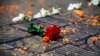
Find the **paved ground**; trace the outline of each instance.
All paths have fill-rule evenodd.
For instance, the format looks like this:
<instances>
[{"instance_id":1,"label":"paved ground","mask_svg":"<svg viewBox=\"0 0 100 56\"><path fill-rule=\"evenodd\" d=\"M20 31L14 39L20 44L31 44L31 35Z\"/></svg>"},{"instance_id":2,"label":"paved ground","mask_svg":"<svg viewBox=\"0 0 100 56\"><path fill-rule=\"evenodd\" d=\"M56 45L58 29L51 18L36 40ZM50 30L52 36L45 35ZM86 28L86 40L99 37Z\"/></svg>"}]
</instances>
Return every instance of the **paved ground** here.
<instances>
[{"instance_id":1,"label":"paved ground","mask_svg":"<svg viewBox=\"0 0 100 56\"><path fill-rule=\"evenodd\" d=\"M93 26L88 23L86 25L85 23L88 18L88 16L93 16L97 15L100 16L100 6L94 6L88 7L87 5L88 1L86 0L82 1L84 0L15 0L17 1L11 0L0 0L0 26L4 26L2 27L0 27L0 56L100 56L100 45L100 41L97 41L97 46L90 46L88 45L93 44L89 38L95 35L99 35L100 33L100 26ZM27 28L31 23L38 24L42 23L44 27L46 27L53 23L54 23L60 26L66 25L66 29L75 29L79 30L73 33L71 31L65 34L62 34L65 36L64 39L70 39L70 42L67 43L66 40L64 43L63 38L58 40L59 41L54 41L50 44L44 43L41 41L42 39L43 38L37 35L35 36L28 33L27 32ZM40 10L40 8L45 7L50 7L54 6L57 6L62 8L62 13L58 15L56 15L49 17L44 18L36 19L30 22L24 22L13 24L11 21L12 18L17 15L21 12L27 13L25 11L32 10L34 14ZM82 2L83 4L82 9L85 13L85 20L80 22L78 22L79 18L79 17L72 12L71 11L67 11L68 4L71 3L75 3L77 2ZM29 49L26 51L24 51L20 50L20 46L24 46L25 47ZM28 5L31 3L32 3L32 6ZM77 24L72 24L76 22L77 22ZM97 47L98 45L99 47Z\"/></svg>"}]
</instances>

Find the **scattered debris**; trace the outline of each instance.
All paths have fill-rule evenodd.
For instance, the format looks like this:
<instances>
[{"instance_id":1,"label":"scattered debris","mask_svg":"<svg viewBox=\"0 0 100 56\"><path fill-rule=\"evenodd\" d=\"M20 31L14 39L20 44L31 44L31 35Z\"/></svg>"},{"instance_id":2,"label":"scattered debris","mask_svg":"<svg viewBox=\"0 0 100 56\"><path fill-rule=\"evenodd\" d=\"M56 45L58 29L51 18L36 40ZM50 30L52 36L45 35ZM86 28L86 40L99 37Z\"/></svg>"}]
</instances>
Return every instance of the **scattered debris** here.
<instances>
[{"instance_id":1,"label":"scattered debris","mask_svg":"<svg viewBox=\"0 0 100 56\"><path fill-rule=\"evenodd\" d=\"M68 33L72 33L70 34L77 32L78 30L79 29L72 27L74 28L66 28Z\"/></svg>"},{"instance_id":2,"label":"scattered debris","mask_svg":"<svg viewBox=\"0 0 100 56\"><path fill-rule=\"evenodd\" d=\"M28 51L28 48L27 47L23 47L23 45L20 49L24 51Z\"/></svg>"},{"instance_id":3,"label":"scattered debris","mask_svg":"<svg viewBox=\"0 0 100 56\"><path fill-rule=\"evenodd\" d=\"M17 54L15 53L13 53L13 56L17 56Z\"/></svg>"},{"instance_id":4,"label":"scattered debris","mask_svg":"<svg viewBox=\"0 0 100 56\"><path fill-rule=\"evenodd\" d=\"M46 50L48 48L46 46L42 46L43 50L43 54Z\"/></svg>"},{"instance_id":5,"label":"scattered debris","mask_svg":"<svg viewBox=\"0 0 100 56\"><path fill-rule=\"evenodd\" d=\"M65 28L64 28L60 30L62 31L61 32L64 34L65 34L69 31Z\"/></svg>"},{"instance_id":6,"label":"scattered debris","mask_svg":"<svg viewBox=\"0 0 100 56\"><path fill-rule=\"evenodd\" d=\"M33 6L34 6L33 2L28 2L28 6L32 7Z\"/></svg>"},{"instance_id":7,"label":"scattered debris","mask_svg":"<svg viewBox=\"0 0 100 56\"><path fill-rule=\"evenodd\" d=\"M87 21L94 26L100 26L100 16L90 16L88 20Z\"/></svg>"},{"instance_id":8,"label":"scattered debris","mask_svg":"<svg viewBox=\"0 0 100 56\"><path fill-rule=\"evenodd\" d=\"M74 29L70 30L74 33L78 31L76 28L72 28Z\"/></svg>"},{"instance_id":9,"label":"scattered debris","mask_svg":"<svg viewBox=\"0 0 100 56\"><path fill-rule=\"evenodd\" d=\"M100 36L92 36L91 39L93 42L93 44L96 44L96 41L100 40Z\"/></svg>"},{"instance_id":10,"label":"scattered debris","mask_svg":"<svg viewBox=\"0 0 100 56\"><path fill-rule=\"evenodd\" d=\"M15 50L17 50L21 52L22 53L28 52L29 50L30 49L26 47L22 45L23 46L18 47L20 48L15 48Z\"/></svg>"},{"instance_id":11,"label":"scattered debris","mask_svg":"<svg viewBox=\"0 0 100 56\"><path fill-rule=\"evenodd\" d=\"M65 37L64 36L63 41L64 44L69 42L71 40L67 37Z\"/></svg>"},{"instance_id":12,"label":"scattered debris","mask_svg":"<svg viewBox=\"0 0 100 56\"><path fill-rule=\"evenodd\" d=\"M73 12L79 16L81 18L83 18L85 15L84 11L80 10L74 10Z\"/></svg>"},{"instance_id":13,"label":"scattered debris","mask_svg":"<svg viewBox=\"0 0 100 56\"><path fill-rule=\"evenodd\" d=\"M67 9L68 10L80 9L82 5L82 3L73 3L75 4L71 3L70 3Z\"/></svg>"}]
</instances>

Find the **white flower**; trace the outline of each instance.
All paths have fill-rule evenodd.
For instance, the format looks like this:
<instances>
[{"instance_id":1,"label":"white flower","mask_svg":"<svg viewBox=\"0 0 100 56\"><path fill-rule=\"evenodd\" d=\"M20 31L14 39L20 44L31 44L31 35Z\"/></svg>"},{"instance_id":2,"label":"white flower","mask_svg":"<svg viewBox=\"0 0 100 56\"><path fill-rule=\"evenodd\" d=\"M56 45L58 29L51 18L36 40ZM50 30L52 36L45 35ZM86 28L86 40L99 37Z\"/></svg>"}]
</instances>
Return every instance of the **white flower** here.
<instances>
[{"instance_id":1,"label":"white flower","mask_svg":"<svg viewBox=\"0 0 100 56\"><path fill-rule=\"evenodd\" d=\"M36 13L33 17L33 18L37 18L46 17L47 15L47 11L43 8L39 11L41 12Z\"/></svg>"},{"instance_id":2,"label":"white flower","mask_svg":"<svg viewBox=\"0 0 100 56\"><path fill-rule=\"evenodd\" d=\"M42 17L43 17L47 16L47 12L46 9L42 8L40 11Z\"/></svg>"},{"instance_id":3,"label":"white flower","mask_svg":"<svg viewBox=\"0 0 100 56\"><path fill-rule=\"evenodd\" d=\"M99 5L100 1L100 0L91 0L91 3L96 6Z\"/></svg>"},{"instance_id":4,"label":"white flower","mask_svg":"<svg viewBox=\"0 0 100 56\"><path fill-rule=\"evenodd\" d=\"M73 4L75 8L76 9L77 9L81 8L82 4L83 3L75 3L77 4Z\"/></svg>"},{"instance_id":5,"label":"white flower","mask_svg":"<svg viewBox=\"0 0 100 56\"><path fill-rule=\"evenodd\" d=\"M57 9L54 7L52 7L52 15L60 13L61 8L57 8Z\"/></svg>"},{"instance_id":6,"label":"white flower","mask_svg":"<svg viewBox=\"0 0 100 56\"><path fill-rule=\"evenodd\" d=\"M21 13L18 15L18 16L13 18L12 20L13 22L22 21L25 15Z\"/></svg>"},{"instance_id":7,"label":"white flower","mask_svg":"<svg viewBox=\"0 0 100 56\"><path fill-rule=\"evenodd\" d=\"M72 3L70 4L69 5L67 9L68 10L73 10L74 8L73 4Z\"/></svg>"},{"instance_id":8,"label":"white flower","mask_svg":"<svg viewBox=\"0 0 100 56\"><path fill-rule=\"evenodd\" d=\"M41 12L36 13L33 17L34 18L39 18L49 16L60 13L61 8L57 8L57 9L53 7L52 8L52 12L50 12L50 11L43 8L39 11Z\"/></svg>"},{"instance_id":9,"label":"white flower","mask_svg":"<svg viewBox=\"0 0 100 56\"><path fill-rule=\"evenodd\" d=\"M52 15L50 14L52 13L48 10L46 10L47 17L48 16Z\"/></svg>"},{"instance_id":10,"label":"white flower","mask_svg":"<svg viewBox=\"0 0 100 56\"><path fill-rule=\"evenodd\" d=\"M24 14L20 13L18 17L21 19L25 16Z\"/></svg>"},{"instance_id":11,"label":"white flower","mask_svg":"<svg viewBox=\"0 0 100 56\"><path fill-rule=\"evenodd\" d=\"M11 20L14 22L16 22L20 20L20 18L19 17L15 17Z\"/></svg>"},{"instance_id":12,"label":"white flower","mask_svg":"<svg viewBox=\"0 0 100 56\"><path fill-rule=\"evenodd\" d=\"M81 8L82 4L83 3L73 3L75 4L70 3L67 9L68 10L78 9Z\"/></svg>"},{"instance_id":13,"label":"white flower","mask_svg":"<svg viewBox=\"0 0 100 56\"><path fill-rule=\"evenodd\" d=\"M32 17L35 18L41 18L42 17L40 12L36 14Z\"/></svg>"}]
</instances>

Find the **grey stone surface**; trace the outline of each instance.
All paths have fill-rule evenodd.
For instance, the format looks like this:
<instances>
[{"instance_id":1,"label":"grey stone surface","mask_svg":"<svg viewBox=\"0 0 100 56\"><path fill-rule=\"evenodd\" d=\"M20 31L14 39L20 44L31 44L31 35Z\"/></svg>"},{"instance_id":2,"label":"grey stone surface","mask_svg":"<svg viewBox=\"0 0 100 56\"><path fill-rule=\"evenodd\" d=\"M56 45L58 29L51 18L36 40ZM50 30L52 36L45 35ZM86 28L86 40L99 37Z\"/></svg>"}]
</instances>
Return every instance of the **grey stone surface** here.
<instances>
[{"instance_id":1,"label":"grey stone surface","mask_svg":"<svg viewBox=\"0 0 100 56\"><path fill-rule=\"evenodd\" d=\"M88 51L90 48L88 48L86 42L85 44L86 37L90 37L88 35L94 34L98 32L100 32L100 27L95 27L88 24L88 28L86 24L84 24L85 21L80 22L77 24L71 24L68 23L73 23L69 21L72 20L76 23L79 18L78 16L74 15L71 11L67 11L67 8L70 3L74 3L81 2L83 3L82 8L85 13L85 18L83 19L88 19L88 16L93 15L100 15L100 6L93 6L89 7L87 6L88 2L87 0L15 0L17 1L13 0L0 0L0 26L4 25L5 25L7 26L2 27L2 28L0 27L0 43L3 43L1 44L0 45L0 56L15 56L13 55L20 56L40 56L38 55L47 56L52 56L50 55L59 56L76 56L74 55L79 56L100 56L100 54L95 52L95 51L92 50ZM73 43L74 44L70 44L66 45L68 44L63 45L62 40L60 41L55 41L51 44L48 44L41 41L42 39L42 37L38 36L26 36L27 34L30 35L32 34L27 33L27 27L32 23L37 24L37 25L41 23L45 27L49 26L50 24L55 23L60 26L70 24L69 25L65 27L74 28L78 29L78 32L77 32L71 34L69 33L65 35L69 37L71 41L76 41L78 39L82 39L81 41ZM36 13L43 7L51 7L53 6L57 6L62 8L62 13L58 14L60 15L56 15L49 17L37 19L32 20L34 21L29 22L25 22L17 24L17 23L12 25L12 24L9 23L13 23L11 21L11 19L16 16L21 12L27 13L26 12L26 11L31 10L32 10L34 15ZM29 51L24 53L18 50L19 49L15 50L21 45L22 45L30 49L29 50ZM9 15L10 11L8 11L12 8L7 8L10 6L7 6L12 4L16 4L21 8L17 10L16 10L13 9ZM33 6L29 6L28 3L31 2L32 2ZM2 6L6 7L8 7L2 10ZM79 46L84 46L84 48L83 48ZM8 50L4 50L5 47ZM78 45L78 47L74 47L76 46ZM2 51L1 53L1 49L3 49ZM11 25L7 25L6 25L7 24L9 24ZM44 50L43 48L44 46ZM4 13L1 13L2 12ZM11 48L13 49L10 49Z\"/></svg>"}]
</instances>

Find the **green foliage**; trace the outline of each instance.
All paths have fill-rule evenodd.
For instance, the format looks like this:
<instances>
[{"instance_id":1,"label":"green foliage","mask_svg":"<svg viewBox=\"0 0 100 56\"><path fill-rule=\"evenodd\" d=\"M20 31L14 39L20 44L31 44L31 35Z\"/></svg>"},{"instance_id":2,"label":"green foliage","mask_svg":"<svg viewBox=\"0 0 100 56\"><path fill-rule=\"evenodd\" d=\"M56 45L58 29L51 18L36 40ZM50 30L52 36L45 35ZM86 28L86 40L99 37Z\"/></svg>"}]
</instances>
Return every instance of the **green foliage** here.
<instances>
[{"instance_id":1,"label":"green foliage","mask_svg":"<svg viewBox=\"0 0 100 56\"><path fill-rule=\"evenodd\" d=\"M44 36L44 27L43 26L39 26L37 25L31 24L28 29L28 32L36 35Z\"/></svg>"}]
</instances>

